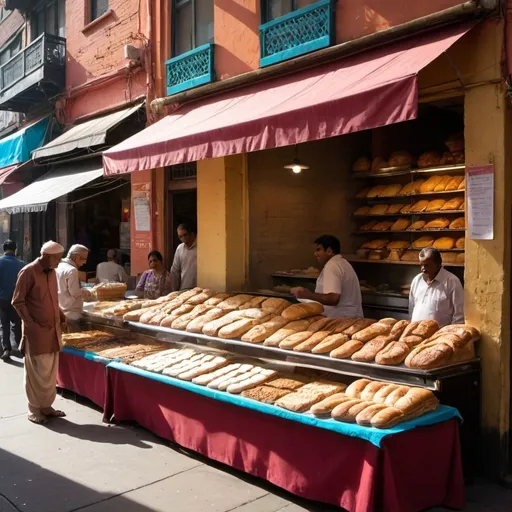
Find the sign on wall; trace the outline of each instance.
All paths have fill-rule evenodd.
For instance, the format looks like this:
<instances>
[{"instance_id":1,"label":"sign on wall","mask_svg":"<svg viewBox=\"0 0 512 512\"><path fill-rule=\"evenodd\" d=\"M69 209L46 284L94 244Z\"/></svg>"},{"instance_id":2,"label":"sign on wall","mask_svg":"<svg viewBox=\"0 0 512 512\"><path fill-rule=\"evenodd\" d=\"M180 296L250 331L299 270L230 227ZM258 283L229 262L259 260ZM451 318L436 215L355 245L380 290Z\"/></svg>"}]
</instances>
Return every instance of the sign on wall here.
<instances>
[{"instance_id":1,"label":"sign on wall","mask_svg":"<svg viewBox=\"0 0 512 512\"><path fill-rule=\"evenodd\" d=\"M151 183L140 183L138 184L132 183L132 196L135 231L133 241L135 248L146 250L151 250Z\"/></svg>"},{"instance_id":2,"label":"sign on wall","mask_svg":"<svg viewBox=\"0 0 512 512\"><path fill-rule=\"evenodd\" d=\"M494 240L494 164L489 165L470 167L466 171L468 233L469 239L478 240Z\"/></svg>"}]
</instances>

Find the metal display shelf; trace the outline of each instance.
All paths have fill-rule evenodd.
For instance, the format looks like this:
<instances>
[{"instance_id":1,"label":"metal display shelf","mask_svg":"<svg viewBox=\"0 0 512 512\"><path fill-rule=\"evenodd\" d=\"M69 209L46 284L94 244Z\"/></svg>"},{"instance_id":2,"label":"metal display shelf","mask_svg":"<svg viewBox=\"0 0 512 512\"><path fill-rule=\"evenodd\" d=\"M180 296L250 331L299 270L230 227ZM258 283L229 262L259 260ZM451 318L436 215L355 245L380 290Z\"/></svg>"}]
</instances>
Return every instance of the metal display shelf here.
<instances>
[{"instance_id":1,"label":"metal display shelf","mask_svg":"<svg viewBox=\"0 0 512 512\"><path fill-rule=\"evenodd\" d=\"M354 257L349 256L345 256L346 260L352 263L378 264L404 265L410 265L419 266L419 262L413 261L406 261L380 260L375 260L361 259L356 256ZM443 267L463 267L466 265L463 263L443 263ZM450 252L444 250L441 252Z\"/></svg>"},{"instance_id":2,"label":"metal display shelf","mask_svg":"<svg viewBox=\"0 0 512 512\"><path fill-rule=\"evenodd\" d=\"M300 279L313 280L317 280L320 274L316 275L318 276L299 274L300 273L282 272L275 272L271 274L271 277L288 278Z\"/></svg>"},{"instance_id":3,"label":"metal display shelf","mask_svg":"<svg viewBox=\"0 0 512 512\"><path fill-rule=\"evenodd\" d=\"M398 233L411 235L423 233L439 233L448 232L457 233L455 232L463 233L467 230L463 228L460 229L436 228L432 229L408 230L391 230L375 231L371 230L363 231L353 231L352 234L355 235L381 234L383 233L390 234Z\"/></svg>"},{"instance_id":4,"label":"metal display shelf","mask_svg":"<svg viewBox=\"0 0 512 512\"><path fill-rule=\"evenodd\" d=\"M448 165L431 167L419 169L411 169L410 166L404 166L404 168L396 168L396 170L391 167L389 172L369 173L352 173L351 178L383 178L407 175L430 174L458 172L465 170L465 164L455 164L453 165Z\"/></svg>"},{"instance_id":5,"label":"metal display shelf","mask_svg":"<svg viewBox=\"0 0 512 512\"><path fill-rule=\"evenodd\" d=\"M418 215L436 215L455 214L464 215L466 211L462 210L435 210L437 211L412 212L404 213L400 213L386 214L388 213L380 214L374 214L358 215L354 214L353 216L355 219L374 218L397 217L410 217Z\"/></svg>"},{"instance_id":6,"label":"metal display shelf","mask_svg":"<svg viewBox=\"0 0 512 512\"><path fill-rule=\"evenodd\" d=\"M305 353L299 353L274 347L267 347L261 344L253 344L235 340L226 339L199 334L189 333L185 331L133 322L127 322L130 329L141 334L155 333L161 340L176 342L193 339L200 345L207 343L214 348L223 348L238 354L270 361L274 360L292 365L322 371L326 371L361 378L369 378L415 386L419 386L436 391L442 391L441 380L445 378L478 371L480 367L480 360L476 359L431 370L420 370L408 368L404 365L396 366L384 366L373 363L364 363L353 361L349 359L335 359L328 356Z\"/></svg>"}]
</instances>

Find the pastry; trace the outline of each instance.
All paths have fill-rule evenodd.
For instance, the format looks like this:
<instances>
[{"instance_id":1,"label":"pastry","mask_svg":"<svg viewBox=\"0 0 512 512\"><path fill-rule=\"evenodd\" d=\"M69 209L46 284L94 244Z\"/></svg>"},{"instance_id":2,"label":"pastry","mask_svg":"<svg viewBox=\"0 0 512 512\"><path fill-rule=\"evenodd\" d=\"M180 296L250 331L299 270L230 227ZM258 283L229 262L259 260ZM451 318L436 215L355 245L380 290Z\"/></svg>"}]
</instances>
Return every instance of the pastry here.
<instances>
[{"instance_id":1,"label":"pastry","mask_svg":"<svg viewBox=\"0 0 512 512\"><path fill-rule=\"evenodd\" d=\"M454 248L455 243L455 239L454 239L450 237L442 237L437 239L436 239L432 245L435 248L439 250L449 250Z\"/></svg>"},{"instance_id":2,"label":"pastry","mask_svg":"<svg viewBox=\"0 0 512 512\"><path fill-rule=\"evenodd\" d=\"M409 152L405 151L397 151L392 153L387 164L391 167L399 167L408 166L412 165L413 161L413 157Z\"/></svg>"},{"instance_id":3,"label":"pastry","mask_svg":"<svg viewBox=\"0 0 512 512\"><path fill-rule=\"evenodd\" d=\"M368 211L368 215L383 215L387 212L389 205L385 204L377 204L379 205L375 205Z\"/></svg>"},{"instance_id":4,"label":"pastry","mask_svg":"<svg viewBox=\"0 0 512 512\"><path fill-rule=\"evenodd\" d=\"M405 218L401 218L396 221L395 222L391 227L390 230L393 231L403 231L408 229L410 225L410 220Z\"/></svg>"},{"instance_id":5,"label":"pastry","mask_svg":"<svg viewBox=\"0 0 512 512\"><path fill-rule=\"evenodd\" d=\"M371 210L370 206L361 206L361 207L357 209L354 213L354 215L368 215L369 211Z\"/></svg>"},{"instance_id":6,"label":"pastry","mask_svg":"<svg viewBox=\"0 0 512 512\"><path fill-rule=\"evenodd\" d=\"M417 221L410 225L410 227L406 229L410 231L420 230L424 228L426 224L426 222L422 220L419 221Z\"/></svg>"},{"instance_id":7,"label":"pastry","mask_svg":"<svg viewBox=\"0 0 512 512\"><path fill-rule=\"evenodd\" d=\"M428 205L429 201L427 200L420 200L413 205L410 210L411 213L419 213L425 211Z\"/></svg>"},{"instance_id":8,"label":"pastry","mask_svg":"<svg viewBox=\"0 0 512 512\"><path fill-rule=\"evenodd\" d=\"M377 185L373 187L372 187L368 193L366 197L369 199L376 198L386 189L386 185Z\"/></svg>"},{"instance_id":9,"label":"pastry","mask_svg":"<svg viewBox=\"0 0 512 512\"><path fill-rule=\"evenodd\" d=\"M367 249L374 250L381 249L385 247L386 247L389 242L389 240L375 239L377 240L372 240L365 243L361 246L361 249Z\"/></svg>"},{"instance_id":10,"label":"pastry","mask_svg":"<svg viewBox=\"0 0 512 512\"><path fill-rule=\"evenodd\" d=\"M376 225L378 221L374 220L371 221L363 225L358 229L361 231L368 231L372 230L375 225Z\"/></svg>"},{"instance_id":11,"label":"pastry","mask_svg":"<svg viewBox=\"0 0 512 512\"><path fill-rule=\"evenodd\" d=\"M419 168L423 168L434 167L440 165L441 158L441 154L436 151L428 151L420 155L419 159L417 164Z\"/></svg>"},{"instance_id":12,"label":"pastry","mask_svg":"<svg viewBox=\"0 0 512 512\"><path fill-rule=\"evenodd\" d=\"M324 311L323 305L317 302L310 302L306 303L295 304L290 306L284 310L281 314L284 318L291 321L300 320L305 318L312 317L317 315L321 315Z\"/></svg>"},{"instance_id":13,"label":"pastry","mask_svg":"<svg viewBox=\"0 0 512 512\"><path fill-rule=\"evenodd\" d=\"M428 247L430 247L434 242L434 238L430 236L425 236L419 238L412 243L412 247L416 249L422 249Z\"/></svg>"},{"instance_id":14,"label":"pastry","mask_svg":"<svg viewBox=\"0 0 512 512\"><path fill-rule=\"evenodd\" d=\"M444 205L442 206L441 210L458 210L464 203L464 199L460 197L456 197L446 201Z\"/></svg>"},{"instance_id":15,"label":"pastry","mask_svg":"<svg viewBox=\"0 0 512 512\"><path fill-rule=\"evenodd\" d=\"M398 241L394 241L390 242L387 246L387 249L393 250L402 249L406 249L410 247L410 242L397 240Z\"/></svg>"},{"instance_id":16,"label":"pastry","mask_svg":"<svg viewBox=\"0 0 512 512\"><path fill-rule=\"evenodd\" d=\"M426 229L443 229L449 226L450 222L450 220L446 218L440 217L432 220L427 223L424 227Z\"/></svg>"},{"instance_id":17,"label":"pastry","mask_svg":"<svg viewBox=\"0 0 512 512\"><path fill-rule=\"evenodd\" d=\"M398 184L391 184L393 185L388 185L379 195L378 197L384 198L389 197L396 197L402 188L402 185Z\"/></svg>"},{"instance_id":18,"label":"pastry","mask_svg":"<svg viewBox=\"0 0 512 512\"><path fill-rule=\"evenodd\" d=\"M458 188L463 181L464 180L464 176L454 176L447 185L445 190L448 191L458 190Z\"/></svg>"},{"instance_id":19,"label":"pastry","mask_svg":"<svg viewBox=\"0 0 512 512\"><path fill-rule=\"evenodd\" d=\"M465 218L463 217L459 217L451 222L449 225L449 229L465 229Z\"/></svg>"},{"instance_id":20,"label":"pastry","mask_svg":"<svg viewBox=\"0 0 512 512\"><path fill-rule=\"evenodd\" d=\"M352 171L356 173L364 173L369 172L371 171L372 163L370 159L366 157L359 157L355 162L352 167Z\"/></svg>"},{"instance_id":21,"label":"pastry","mask_svg":"<svg viewBox=\"0 0 512 512\"><path fill-rule=\"evenodd\" d=\"M466 238L462 237L458 239L457 239L455 243L455 247L458 249L464 249L465 247L465 239Z\"/></svg>"},{"instance_id":22,"label":"pastry","mask_svg":"<svg viewBox=\"0 0 512 512\"><path fill-rule=\"evenodd\" d=\"M386 231L390 229L393 224L393 222L391 221L384 221L377 223L372 229L372 231Z\"/></svg>"},{"instance_id":23,"label":"pastry","mask_svg":"<svg viewBox=\"0 0 512 512\"><path fill-rule=\"evenodd\" d=\"M382 169L389 167L387 160L381 157L377 157L373 160L371 168L371 172L376 173L377 173Z\"/></svg>"},{"instance_id":24,"label":"pastry","mask_svg":"<svg viewBox=\"0 0 512 512\"><path fill-rule=\"evenodd\" d=\"M446 201L443 199L436 199L429 201L425 210L425 211L430 212L441 210L441 209L444 205Z\"/></svg>"},{"instance_id":25,"label":"pastry","mask_svg":"<svg viewBox=\"0 0 512 512\"><path fill-rule=\"evenodd\" d=\"M398 214L402 209L405 205L403 204L391 204L386 211L386 213L387 215Z\"/></svg>"},{"instance_id":26,"label":"pastry","mask_svg":"<svg viewBox=\"0 0 512 512\"><path fill-rule=\"evenodd\" d=\"M441 183L441 182L443 178L442 176L434 175L436 176L432 176L425 181L420 187L420 192L421 194L433 192L436 186Z\"/></svg>"},{"instance_id":27,"label":"pastry","mask_svg":"<svg viewBox=\"0 0 512 512\"><path fill-rule=\"evenodd\" d=\"M434 192L440 192L445 190L447 186L451 179L451 176L442 176L442 178L440 182L438 183L434 189ZM441 161L441 165L446 165L442 163Z\"/></svg>"}]
</instances>

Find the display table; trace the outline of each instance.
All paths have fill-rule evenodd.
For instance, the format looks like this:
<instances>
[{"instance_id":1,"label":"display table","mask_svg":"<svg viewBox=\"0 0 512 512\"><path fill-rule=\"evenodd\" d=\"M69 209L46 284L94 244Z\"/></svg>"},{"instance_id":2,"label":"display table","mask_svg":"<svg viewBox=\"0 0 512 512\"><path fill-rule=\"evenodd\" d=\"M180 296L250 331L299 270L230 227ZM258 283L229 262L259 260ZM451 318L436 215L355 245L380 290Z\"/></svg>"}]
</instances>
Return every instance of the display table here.
<instances>
[{"instance_id":1,"label":"display table","mask_svg":"<svg viewBox=\"0 0 512 512\"><path fill-rule=\"evenodd\" d=\"M173 379L151 378L118 363L114 363L108 366L108 394L105 413L119 421L135 421L160 437L170 440L212 459L266 480L299 496L340 506L351 512L416 512L433 506L464 507L464 490L459 443L458 419L454 418L390 435L381 436L378 442L303 423L252 408L243 408L228 401L215 399L172 384Z\"/></svg>"},{"instance_id":2,"label":"display table","mask_svg":"<svg viewBox=\"0 0 512 512\"><path fill-rule=\"evenodd\" d=\"M107 379L106 374L107 370L106 365L112 361L93 354L67 347L64 347L59 357L59 366L57 376L57 387L71 391L90 400L103 409L105 408L105 402L107 394Z\"/></svg>"}]
</instances>

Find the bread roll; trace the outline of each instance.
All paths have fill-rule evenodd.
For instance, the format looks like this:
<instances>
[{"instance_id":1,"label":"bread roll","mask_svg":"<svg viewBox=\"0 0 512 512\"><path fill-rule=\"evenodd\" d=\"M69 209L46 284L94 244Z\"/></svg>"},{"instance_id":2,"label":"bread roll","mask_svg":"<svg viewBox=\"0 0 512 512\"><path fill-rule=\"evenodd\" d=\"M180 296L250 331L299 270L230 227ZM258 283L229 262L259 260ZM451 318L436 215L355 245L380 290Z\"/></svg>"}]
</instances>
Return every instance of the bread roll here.
<instances>
[{"instance_id":1,"label":"bread roll","mask_svg":"<svg viewBox=\"0 0 512 512\"><path fill-rule=\"evenodd\" d=\"M388 345L394 339L390 336L381 335L374 338L368 342L358 351L352 355L352 360L360 362L371 362L375 360L376 355Z\"/></svg>"},{"instance_id":2,"label":"bread roll","mask_svg":"<svg viewBox=\"0 0 512 512\"><path fill-rule=\"evenodd\" d=\"M449 229L465 229L465 218L463 217L459 217L451 222L449 226Z\"/></svg>"},{"instance_id":3,"label":"bread roll","mask_svg":"<svg viewBox=\"0 0 512 512\"><path fill-rule=\"evenodd\" d=\"M228 339L232 339L239 338L250 330L253 326L257 324L257 320L247 318L243 318L223 327L219 330L218 335L221 338Z\"/></svg>"},{"instance_id":4,"label":"bread roll","mask_svg":"<svg viewBox=\"0 0 512 512\"><path fill-rule=\"evenodd\" d=\"M386 211L387 216L388 215L397 214L407 205L401 204L391 204Z\"/></svg>"},{"instance_id":5,"label":"bread roll","mask_svg":"<svg viewBox=\"0 0 512 512\"><path fill-rule=\"evenodd\" d=\"M423 212L427 208L429 201L427 200L420 200L413 205L410 210L411 213L419 213Z\"/></svg>"},{"instance_id":6,"label":"bread roll","mask_svg":"<svg viewBox=\"0 0 512 512\"><path fill-rule=\"evenodd\" d=\"M432 391L421 388L410 388L408 392L404 396L397 400L393 406L394 407L400 410L405 414L413 414L420 409L427 403L438 403Z\"/></svg>"},{"instance_id":7,"label":"bread roll","mask_svg":"<svg viewBox=\"0 0 512 512\"><path fill-rule=\"evenodd\" d=\"M355 216L363 216L368 214L371 208L370 206L363 206L356 209L356 211L354 213Z\"/></svg>"},{"instance_id":8,"label":"bread roll","mask_svg":"<svg viewBox=\"0 0 512 512\"><path fill-rule=\"evenodd\" d=\"M205 300L205 305L214 307L233 295L225 293L220 293L215 295L206 301Z\"/></svg>"},{"instance_id":9,"label":"bread roll","mask_svg":"<svg viewBox=\"0 0 512 512\"><path fill-rule=\"evenodd\" d=\"M285 309L291 305L291 304L288 300L280 298L269 298L261 304L261 310L267 311L276 315L280 315Z\"/></svg>"},{"instance_id":10,"label":"bread roll","mask_svg":"<svg viewBox=\"0 0 512 512\"><path fill-rule=\"evenodd\" d=\"M420 336L414 335L408 335L400 338L400 341L406 344L411 349L418 345L424 341L424 338Z\"/></svg>"},{"instance_id":11,"label":"bread roll","mask_svg":"<svg viewBox=\"0 0 512 512\"><path fill-rule=\"evenodd\" d=\"M393 185L388 185L379 195L379 197L383 198L388 197L396 197L402 188L402 185L398 184L391 184Z\"/></svg>"},{"instance_id":12,"label":"bread roll","mask_svg":"<svg viewBox=\"0 0 512 512\"><path fill-rule=\"evenodd\" d=\"M227 393L237 394L241 392L263 384L277 374L277 372L273 370L264 370L259 373L248 377L248 378L235 383L230 384L226 389Z\"/></svg>"},{"instance_id":13,"label":"bread roll","mask_svg":"<svg viewBox=\"0 0 512 512\"><path fill-rule=\"evenodd\" d=\"M458 239L457 239L455 243L455 247L458 249L464 249L465 247L465 239L466 238L462 237Z\"/></svg>"},{"instance_id":14,"label":"bread roll","mask_svg":"<svg viewBox=\"0 0 512 512\"><path fill-rule=\"evenodd\" d=\"M368 231L372 230L374 226L379 222L375 220L373 220L371 221L366 223L361 226L360 226L359 230L362 231Z\"/></svg>"},{"instance_id":15,"label":"bread roll","mask_svg":"<svg viewBox=\"0 0 512 512\"><path fill-rule=\"evenodd\" d=\"M218 304L218 308L232 311L238 309L239 307L253 299L253 296L244 294L240 294L229 298Z\"/></svg>"},{"instance_id":16,"label":"bread roll","mask_svg":"<svg viewBox=\"0 0 512 512\"><path fill-rule=\"evenodd\" d=\"M410 323L408 320L400 320L393 325L389 334L393 341L398 340L405 330Z\"/></svg>"},{"instance_id":17,"label":"bread roll","mask_svg":"<svg viewBox=\"0 0 512 512\"><path fill-rule=\"evenodd\" d=\"M412 350L405 360L405 364L407 367L419 369L431 369L444 366L450 363L454 354L454 348L444 343L431 342L427 344L422 344Z\"/></svg>"},{"instance_id":18,"label":"bread roll","mask_svg":"<svg viewBox=\"0 0 512 512\"><path fill-rule=\"evenodd\" d=\"M405 342L399 341L393 341L388 344L380 351L376 354L375 359L375 363L382 365L397 365L402 363L405 359L409 353L411 349Z\"/></svg>"},{"instance_id":19,"label":"bread roll","mask_svg":"<svg viewBox=\"0 0 512 512\"><path fill-rule=\"evenodd\" d=\"M406 249L410 247L410 242L406 241L403 241L398 240L390 242L387 246L387 249L393 250L402 249Z\"/></svg>"},{"instance_id":20,"label":"bread roll","mask_svg":"<svg viewBox=\"0 0 512 512\"><path fill-rule=\"evenodd\" d=\"M210 336L216 336L221 328L240 319L241 317L240 312L236 311L227 314L215 320L209 322L205 324L202 330L203 333Z\"/></svg>"},{"instance_id":21,"label":"bread roll","mask_svg":"<svg viewBox=\"0 0 512 512\"><path fill-rule=\"evenodd\" d=\"M188 305L189 304L194 305L198 305L202 304L206 301L214 296L215 296L216 292L213 290L209 289L205 289L200 293L192 297L186 301Z\"/></svg>"},{"instance_id":22,"label":"bread roll","mask_svg":"<svg viewBox=\"0 0 512 512\"><path fill-rule=\"evenodd\" d=\"M330 416L333 409L337 406L343 403L352 399L346 396L345 393L337 393L326 398L320 402L312 406L310 411L314 416L321 417L329 415Z\"/></svg>"},{"instance_id":23,"label":"bread roll","mask_svg":"<svg viewBox=\"0 0 512 512\"><path fill-rule=\"evenodd\" d=\"M299 332L306 331L310 324L307 320L299 320L290 322L282 328L278 330L267 338L264 342L264 346L278 346L286 338L291 335Z\"/></svg>"},{"instance_id":24,"label":"bread roll","mask_svg":"<svg viewBox=\"0 0 512 512\"><path fill-rule=\"evenodd\" d=\"M386 429L392 428L394 426L404 420L404 413L398 409L391 407L387 407L384 409L379 411L373 415L370 421L370 425L375 428Z\"/></svg>"},{"instance_id":25,"label":"bread roll","mask_svg":"<svg viewBox=\"0 0 512 512\"><path fill-rule=\"evenodd\" d=\"M366 157L359 157L355 162L352 167L352 171L356 173L363 173L370 172L371 170L372 163L370 159Z\"/></svg>"},{"instance_id":26,"label":"bread roll","mask_svg":"<svg viewBox=\"0 0 512 512\"><path fill-rule=\"evenodd\" d=\"M425 236L419 238L413 242L412 247L416 249L421 249L432 246L434 242L434 238L430 236Z\"/></svg>"},{"instance_id":27,"label":"bread roll","mask_svg":"<svg viewBox=\"0 0 512 512\"><path fill-rule=\"evenodd\" d=\"M370 191L371 187L367 187L363 189L358 193L357 193L355 197L358 199L361 199L366 198L367 193Z\"/></svg>"},{"instance_id":28,"label":"bread roll","mask_svg":"<svg viewBox=\"0 0 512 512\"><path fill-rule=\"evenodd\" d=\"M357 416L363 411L367 408L373 406L373 402L369 401L363 401L359 400L358 403L354 403L349 408L348 406L346 411L342 413L344 404L350 404L350 402L345 402L341 404L334 409L331 414L332 418L339 421L350 423L355 423Z\"/></svg>"},{"instance_id":29,"label":"bread roll","mask_svg":"<svg viewBox=\"0 0 512 512\"><path fill-rule=\"evenodd\" d=\"M445 189L446 191L450 191L457 190L460 185L464 179L464 176L454 176L447 185Z\"/></svg>"},{"instance_id":30,"label":"bread roll","mask_svg":"<svg viewBox=\"0 0 512 512\"><path fill-rule=\"evenodd\" d=\"M219 308L212 308L202 315L197 317L189 322L186 326L187 332L197 333L201 333L203 328L206 324L223 316L226 315L226 311Z\"/></svg>"},{"instance_id":31,"label":"bread roll","mask_svg":"<svg viewBox=\"0 0 512 512\"><path fill-rule=\"evenodd\" d=\"M287 337L279 343L279 348L288 350L292 350L293 348L307 340L312 337L314 333L308 330L306 331L302 331L291 335Z\"/></svg>"},{"instance_id":32,"label":"bread roll","mask_svg":"<svg viewBox=\"0 0 512 512\"><path fill-rule=\"evenodd\" d=\"M327 354L340 347L345 343L349 341L348 335L340 334L333 334L326 337L318 344L313 347L311 351L314 354Z\"/></svg>"},{"instance_id":33,"label":"bread roll","mask_svg":"<svg viewBox=\"0 0 512 512\"><path fill-rule=\"evenodd\" d=\"M386 231L390 229L393 224L393 222L391 221L382 221L378 223L372 228L372 231Z\"/></svg>"},{"instance_id":34,"label":"bread roll","mask_svg":"<svg viewBox=\"0 0 512 512\"><path fill-rule=\"evenodd\" d=\"M434 219L430 221L425 225L425 229L442 229L446 228L450 224L450 220L446 218L440 217Z\"/></svg>"},{"instance_id":35,"label":"bread roll","mask_svg":"<svg viewBox=\"0 0 512 512\"><path fill-rule=\"evenodd\" d=\"M263 302L265 302L268 298L269 297L261 296L257 296L255 297L254 297L249 301L239 307L239 310L244 310L256 308L260 308Z\"/></svg>"},{"instance_id":36,"label":"bread roll","mask_svg":"<svg viewBox=\"0 0 512 512\"><path fill-rule=\"evenodd\" d=\"M372 401L376 403L384 403L387 397L395 390L401 387L400 385L394 384L390 384L388 383L375 392L374 397L373 395Z\"/></svg>"},{"instance_id":37,"label":"bread roll","mask_svg":"<svg viewBox=\"0 0 512 512\"><path fill-rule=\"evenodd\" d=\"M430 212L438 211L442 208L446 201L443 199L436 199L429 201L429 202L425 210L425 211Z\"/></svg>"},{"instance_id":38,"label":"bread roll","mask_svg":"<svg viewBox=\"0 0 512 512\"><path fill-rule=\"evenodd\" d=\"M436 186L441 183L442 179L442 176L434 175L436 176L432 176L425 181L420 187L420 193L428 193L433 192Z\"/></svg>"},{"instance_id":39,"label":"bread roll","mask_svg":"<svg viewBox=\"0 0 512 512\"><path fill-rule=\"evenodd\" d=\"M278 330L283 327L289 322L281 316L275 316L275 317L267 321L262 324L253 326L249 331L242 336L241 340L251 343L260 343L268 338Z\"/></svg>"},{"instance_id":40,"label":"bread roll","mask_svg":"<svg viewBox=\"0 0 512 512\"><path fill-rule=\"evenodd\" d=\"M374 416L378 413L389 408L383 404L373 404L360 412L356 417L356 421L358 425L365 426L371 426L371 421Z\"/></svg>"},{"instance_id":41,"label":"bread roll","mask_svg":"<svg viewBox=\"0 0 512 512\"><path fill-rule=\"evenodd\" d=\"M376 240L372 240L365 243L361 246L361 249L367 249L374 250L381 249L385 247L386 247L389 242L389 240L377 239Z\"/></svg>"},{"instance_id":42,"label":"bread roll","mask_svg":"<svg viewBox=\"0 0 512 512\"><path fill-rule=\"evenodd\" d=\"M377 157L372 161L371 172L376 173L378 173L380 170L388 167L388 161L381 157Z\"/></svg>"},{"instance_id":43,"label":"bread roll","mask_svg":"<svg viewBox=\"0 0 512 512\"><path fill-rule=\"evenodd\" d=\"M387 212L389 205L385 204L377 204L379 205L375 205L369 210L368 215L383 215Z\"/></svg>"},{"instance_id":44,"label":"bread roll","mask_svg":"<svg viewBox=\"0 0 512 512\"><path fill-rule=\"evenodd\" d=\"M408 166L412 165L413 161L413 157L409 152L401 150L402 151L397 151L392 153L387 164L391 167L397 167Z\"/></svg>"},{"instance_id":45,"label":"bread roll","mask_svg":"<svg viewBox=\"0 0 512 512\"><path fill-rule=\"evenodd\" d=\"M306 303L295 304L290 306L283 311L281 315L286 319L292 321L299 320L317 315L321 315L324 311L323 305L317 302L310 302Z\"/></svg>"},{"instance_id":46,"label":"bread roll","mask_svg":"<svg viewBox=\"0 0 512 512\"><path fill-rule=\"evenodd\" d=\"M454 239L450 237L442 237L437 239L436 239L432 245L435 248L439 250L449 250L454 248L455 244L455 239Z\"/></svg>"},{"instance_id":47,"label":"bread roll","mask_svg":"<svg viewBox=\"0 0 512 512\"><path fill-rule=\"evenodd\" d=\"M410 335L420 336L424 339L426 339L433 335L433 334L439 330L439 324L434 320L424 320L419 322L419 324L411 331Z\"/></svg>"},{"instance_id":48,"label":"bread roll","mask_svg":"<svg viewBox=\"0 0 512 512\"><path fill-rule=\"evenodd\" d=\"M441 209L442 211L447 210L458 210L464 202L464 199L460 197L456 197L458 198L453 198L449 200L447 200Z\"/></svg>"},{"instance_id":49,"label":"bread roll","mask_svg":"<svg viewBox=\"0 0 512 512\"><path fill-rule=\"evenodd\" d=\"M341 359L345 358L349 358L356 352L361 349L364 345L364 343L359 341L353 340L349 340L343 344L339 347L330 352L330 357L335 358Z\"/></svg>"},{"instance_id":50,"label":"bread roll","mask_svg":"<svg viewBox=\"0 0 512 512\"><path fill-rule=\"evenodd\" d=\"M449 176L442 176L442 180L438 183L434 189L434 192L438 192L445 191L446 187L450 181L451 180L451 176L447 175Z\"/></svg>"},{"instance_id":51,"label":"bread roll","mask_svg":"<svg viewBox=\"0 0 512 512\"><path fill-rule=\"evenodd\" d=\"M425 221L421 220L419 221L417 221L410 225L411 226L407 229L410 231L422 230L425 227L426 223Z\"/></svg>"},{"instance_id":52,"label":"bread roll","mask_svg":"<svg viewBox=\"0 0 512 512\"><path fill-rule=\"evenodd\" d=\"M384 185L377 185L373 187L372 187L368 193L366 197L369 199L375 198L377 197L385 190L386 186Z\"/></svg>"},{"instance_id":53,"label":"bread roll","mask_svg":"<svg viewBox=\"0 0 512 512\"><path fill-rule=\"evenodd\" d=\"M351 325L342 332L344 334L350 337L362 330L377 322L373 319L361 318L358 319Z\"/></svg>"},{"instance_id":54,"label":"bread roll","mask_svg":"<svg viewBox=\"0 0 512 512\"><path fill-rule=\"evenodd\" d=\"M410 387L406 386L399 386L399 387L392 391L386 398L384 402L387 406L394 406L394 405L397 401L398 400L407 394L410 389Z\"/></svg>"},{"instance_id":55,"label":"bread roll","mask_svg":"<svg viewBox=\"0 0 512 512\"><path fill-rule=\"evenodd\" d=\"M418 163L417 163L419 168L423 168L434 167L440 165L441 155L438 151L428 151L419 156Z\"/></svg>"},{"instance_id":56,"label":"bread roll","mask_svg":"<svg viewBox=\"0 0 512 512\"><path fill-rule=\"evenodd\" d=\"M346 389L345 392L346 395L353 398L361 398L361 394L367 386L371 384L373 381L369 379L358 379L350 384Z\"/></svg>"},{"instance_id":57,"label":"bread roll","mask_svg":"<svg viewBox=\"0 0 512 512\"><path fill-rule=\"evenodd\" d=\"M408 229L410 225L410 220L405 218L403 218L396 220L392 225L390 229L392 230L390 231L403 231Z\"/></svg>"},{"instance_id":58,"label":"bread roll","mask_svg":"<svg viewBox=\"0 0 512 512\"><path fill-rule=\"evenodd\" d=\"M340 421L344 421L343 419L346 415L351 407L362 402L359 398L351 398L348 400L346 400L335 406L331 413L331 417L336 420Z\"/></svg>"},{"instance_id":59,"label":"bread roll","mask_svg":"<svg viewBox=\"0 0 512 512\"><path fill-rule=\"evenodd\" d=\"M352 339L356 341L360 341L365 343L380 335L388 335L391 330L391 326L378 322L352 335Z\"/></svg>"},{"instance_id":60,"label":"bread roll","mask_svg":"<svg viewBox=\"0 0 512 512\"><path fill-rule=\"evenodd\" d=\"M328 331L319 331L311 334L308 338L292 347L294 351L299 352L311 352L313 348L323 341L323 340L329 336L330 332Z\"/></svg>"}]
</instances>

